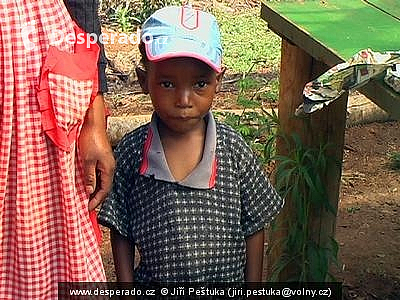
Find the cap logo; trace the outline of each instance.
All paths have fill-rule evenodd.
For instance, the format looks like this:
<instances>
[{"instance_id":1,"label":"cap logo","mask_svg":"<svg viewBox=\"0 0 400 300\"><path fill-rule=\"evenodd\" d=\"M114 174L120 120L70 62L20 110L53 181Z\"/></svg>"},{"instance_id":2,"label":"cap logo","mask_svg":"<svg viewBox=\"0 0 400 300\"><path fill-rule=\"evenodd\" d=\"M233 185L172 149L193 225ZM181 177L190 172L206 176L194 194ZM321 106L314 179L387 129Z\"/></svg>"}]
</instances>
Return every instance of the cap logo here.
<instances>
[{"instance_id":1,"label":"cap logo","mask_svg":"<svg viewBox=\"0 0 400 300\"><path fill-rule=\"evenodd\" d=\"M191 8L192 7L183 6L181 9L181 25L187 29L189 30L193 30L198 28L199 24L199 11Z\"/></svg>"}]
</instances>

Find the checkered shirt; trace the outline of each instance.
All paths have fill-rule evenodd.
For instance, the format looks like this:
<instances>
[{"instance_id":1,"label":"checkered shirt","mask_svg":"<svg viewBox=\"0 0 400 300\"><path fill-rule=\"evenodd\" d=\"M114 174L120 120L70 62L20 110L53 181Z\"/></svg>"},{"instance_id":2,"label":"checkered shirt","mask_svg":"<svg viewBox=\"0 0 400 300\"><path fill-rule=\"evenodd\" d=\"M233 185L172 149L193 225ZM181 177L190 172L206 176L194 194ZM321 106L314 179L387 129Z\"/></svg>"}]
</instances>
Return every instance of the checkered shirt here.
<instances>
[{"instance_id":1,"label":"checkered shirt","mask_svg":"<svg viewBox=\"0 0 400 300\"><path fill-rule=\"evenodd\" d=\"M139 171L143 154L143 148L149 129L149 125L142 126L125 136L116 149L117 166L113 190L104 204L99 215L100 222L118 232L138 247L141 257L139 266L135 271L135 280L146 282L150 281L234 282L243 281L246 256L245 238L265 227L279 211L283 202L269 182L250 149L241 137L230 127L217 122L216 129L216 149L217 171L215 187L208 189L196 189L140 175Z\"/></svg>"},{"instance_id":2,"label":"checkered shirt","mask_svg":"<svg viewBox=\"0 0 400 300\"><path fill-rule=\"evenodd\" d=\"M0 2L0 142L0 299L57 299L59 281L104 281L105 277L100 254L87 209L88 197L84 189L83 174L74 143L69 152L61 150L47 138L42 127L43 120L39 108L36 92L41 68L46 57L52 31L58 30L66 34L74 34L73 23L64 5L62 0L6 0ZM52 98L58 125L66 129L82 121L90 98L91 90L86 83L56 76L50 76ZM25 47L22 31L27 26L32 26L29 32L29 40L35 47ZM73 52L74 44L60 43L59 49L69 53Z\"/></svg>"}]
</instances>

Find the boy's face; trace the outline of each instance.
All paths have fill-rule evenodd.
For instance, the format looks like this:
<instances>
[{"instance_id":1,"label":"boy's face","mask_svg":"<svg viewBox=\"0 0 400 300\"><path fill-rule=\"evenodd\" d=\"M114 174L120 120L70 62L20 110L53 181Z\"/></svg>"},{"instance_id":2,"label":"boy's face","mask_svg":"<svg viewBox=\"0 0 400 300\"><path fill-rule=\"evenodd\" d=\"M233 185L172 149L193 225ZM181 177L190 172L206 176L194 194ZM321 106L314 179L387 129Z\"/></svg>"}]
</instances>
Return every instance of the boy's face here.
<instances>
[{"instance_id":1,"label":"boy's face","mask_svg":"<svg viewBox=\"0 0 400 300\"><path fill-rule=\"evenodd\" d=\"M147 70L140 75L138 71L138 77L144 92L150 94L154 108L161 120L168 129L177 133L186 133L198 126L211 107L213 99L221 81L223 72L218 74L206 64L196 59L185 57L180 58L173 58L154 63L150 61L147 66Z\"/></svg>"}]
</instances>

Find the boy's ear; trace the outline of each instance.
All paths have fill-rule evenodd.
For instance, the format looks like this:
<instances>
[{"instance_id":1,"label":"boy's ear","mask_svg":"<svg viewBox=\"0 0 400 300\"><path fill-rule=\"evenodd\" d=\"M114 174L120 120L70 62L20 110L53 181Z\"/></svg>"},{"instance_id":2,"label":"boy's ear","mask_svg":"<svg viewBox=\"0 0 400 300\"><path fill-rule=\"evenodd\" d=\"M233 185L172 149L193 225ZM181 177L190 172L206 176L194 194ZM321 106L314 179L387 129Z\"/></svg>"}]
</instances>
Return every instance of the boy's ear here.
<instances>
[{"instance_id":1,"label":"boy's ear","mask_svg":"<svg viewBox=\"0 0 400 300\"><path fill-rule=\"evenodd\" d=\"M222 85L222 81L224 74L226 70L226 69L224 66L221 70L221 72L216 75L217 84L216 89L216 93L220 91Z\"/></svg>"},{"instance_id":2,"label":"boy's ear","mask_svg":"<svg viewBox=\"0 0 400 300\"><path fill-rule=\"evenodd\" d=\"M142 89L143 93L147 94L149 93L147 77L147 71L146 71L139 67L136 67L135 69L138 79L138 81Z\"/></svg>"}]
</instances>

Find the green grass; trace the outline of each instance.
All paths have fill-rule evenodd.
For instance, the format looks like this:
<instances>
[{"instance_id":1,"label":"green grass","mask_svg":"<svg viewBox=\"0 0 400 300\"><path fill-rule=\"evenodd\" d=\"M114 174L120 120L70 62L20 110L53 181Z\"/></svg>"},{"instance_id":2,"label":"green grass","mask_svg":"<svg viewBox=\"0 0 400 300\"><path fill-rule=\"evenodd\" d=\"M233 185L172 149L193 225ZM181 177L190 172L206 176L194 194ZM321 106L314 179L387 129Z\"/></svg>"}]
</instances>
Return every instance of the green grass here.
<instances>
[{"instance_id":1,"label":"green grass","mask_svg":"<svg viewBox=\"0 0 400 300\"><path fill-rule=\"evenodd\" d=\"M252 66L256 62L262 61L262 63L258 63L252 71L256 71L266 66L278 69L280 61L280 38L267 28L267 23L260 18L260 10L258 7L238 13L216 11L213 12L217 19L220 25L222 40L224 51L224 56L223 61L229 72L236 73L246 73Z\"/></svg>"}]
</instances>

